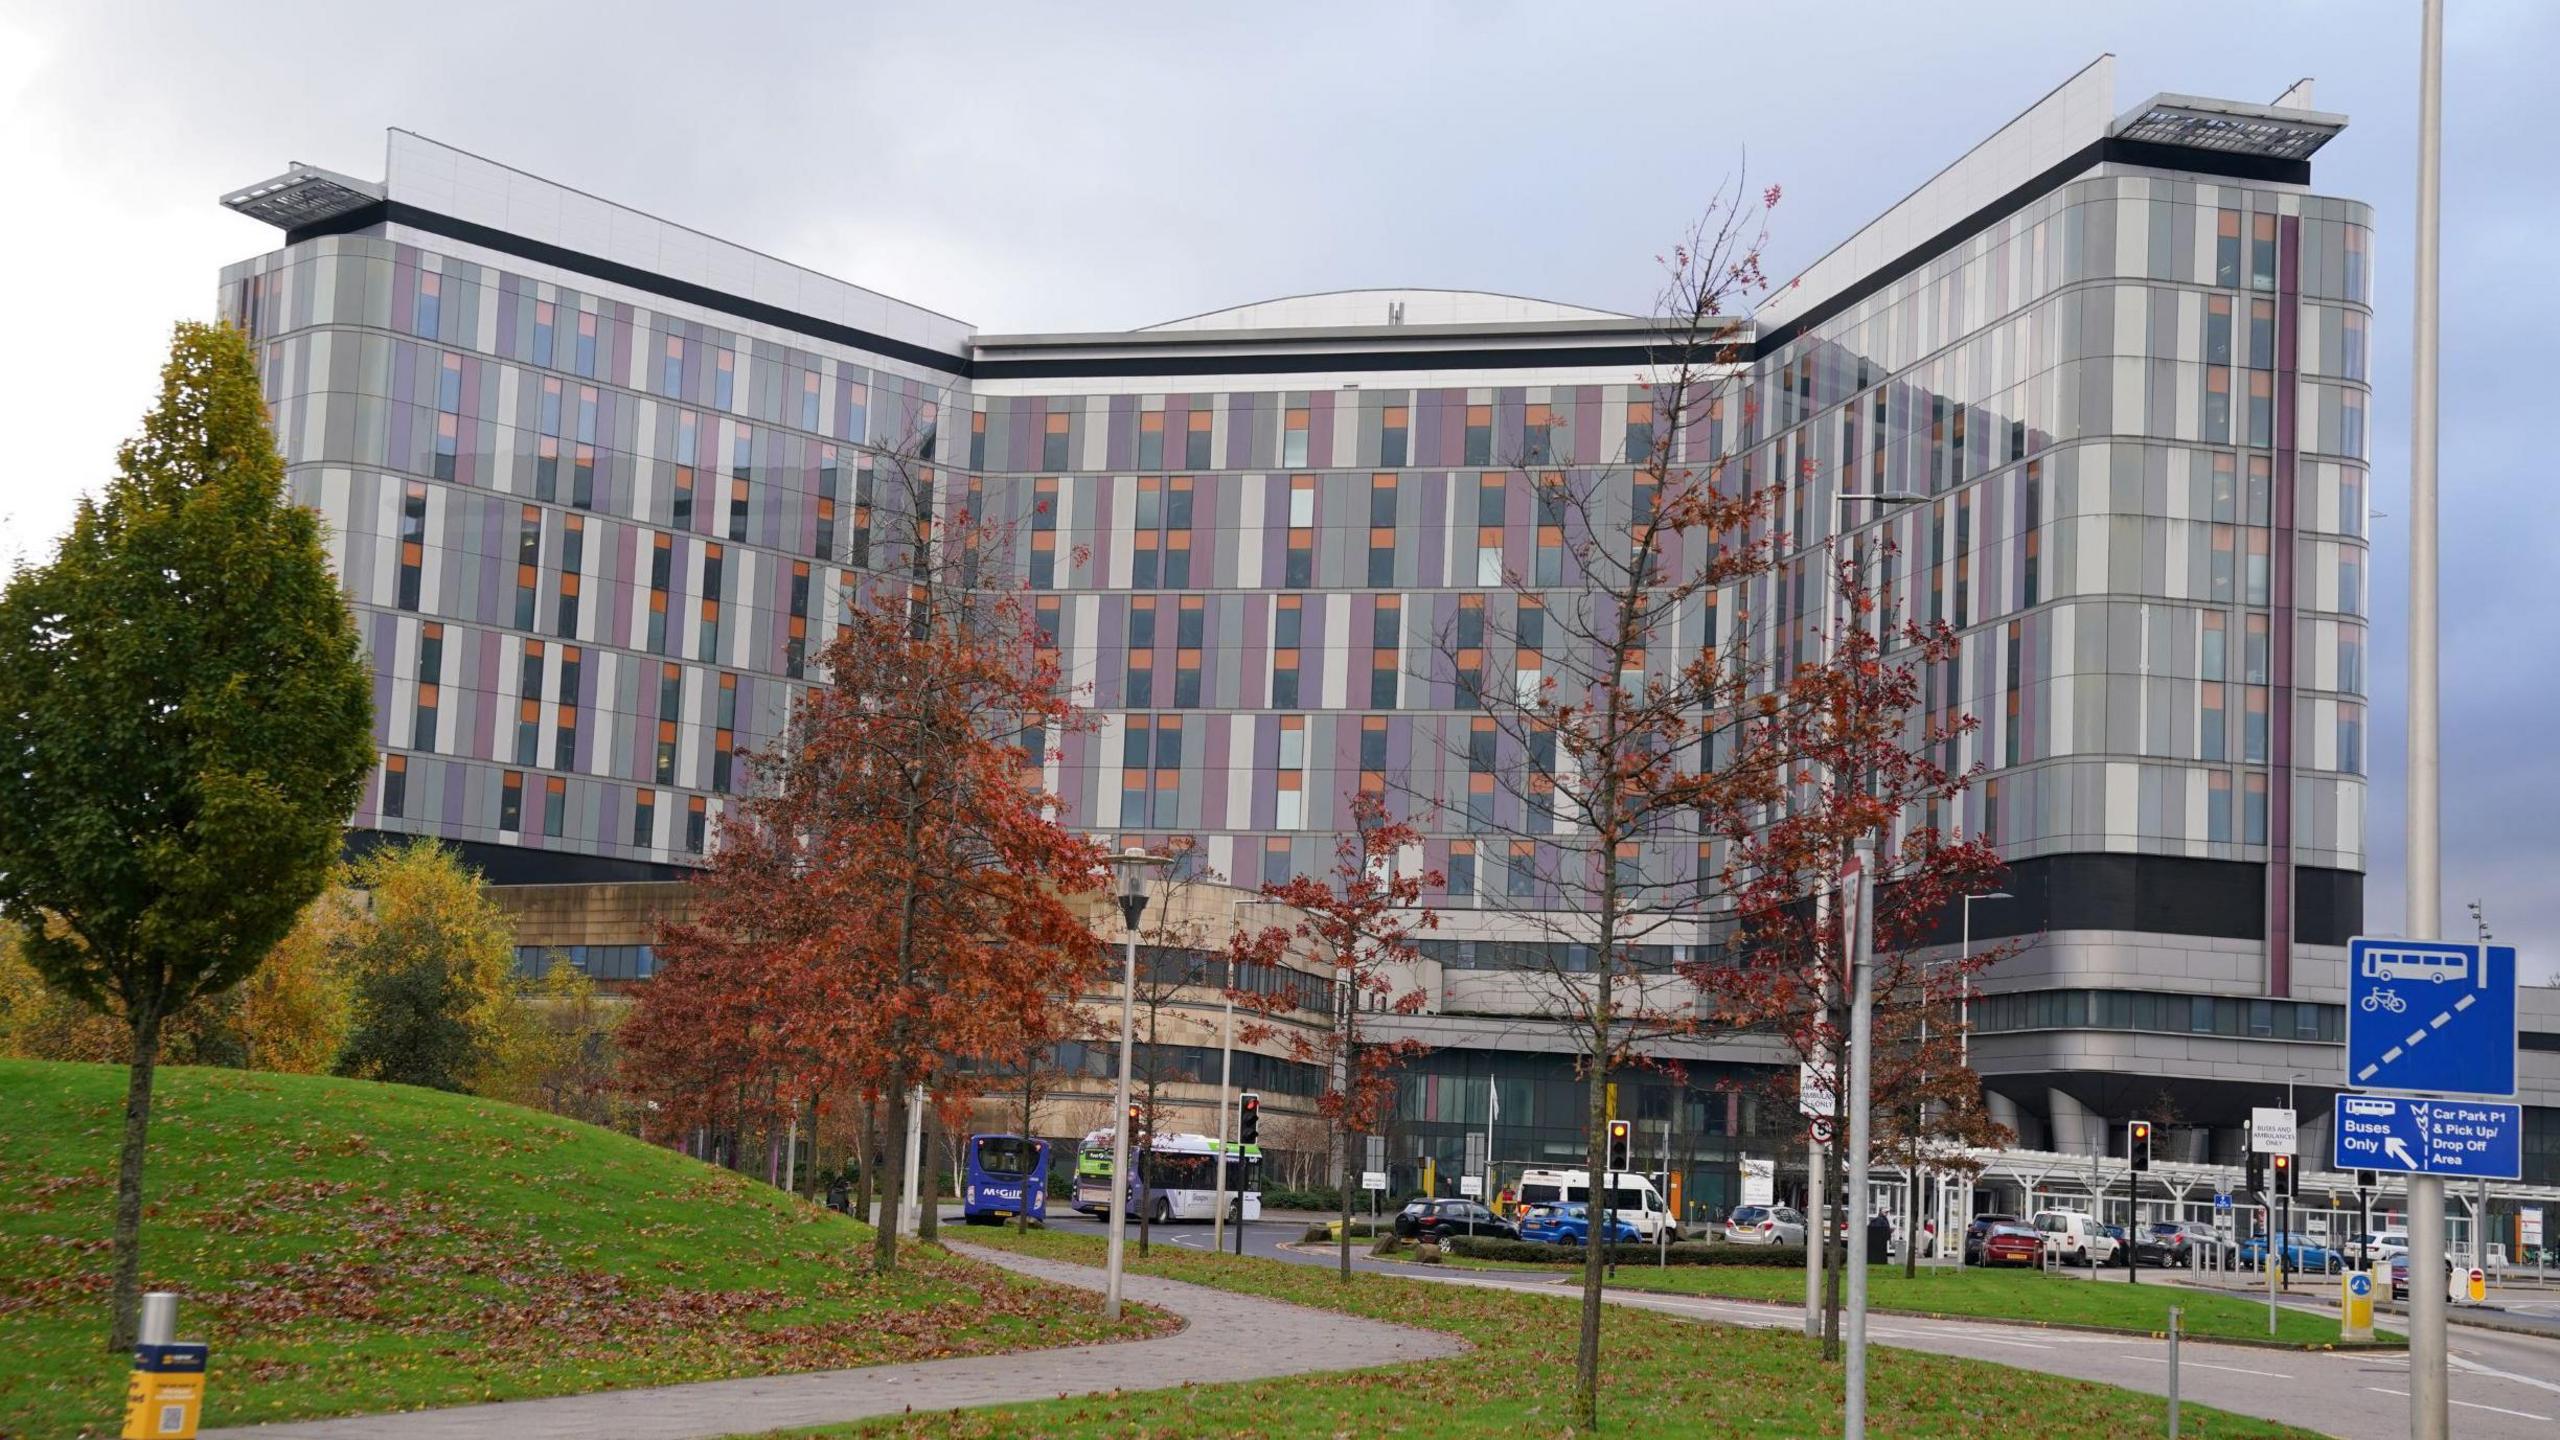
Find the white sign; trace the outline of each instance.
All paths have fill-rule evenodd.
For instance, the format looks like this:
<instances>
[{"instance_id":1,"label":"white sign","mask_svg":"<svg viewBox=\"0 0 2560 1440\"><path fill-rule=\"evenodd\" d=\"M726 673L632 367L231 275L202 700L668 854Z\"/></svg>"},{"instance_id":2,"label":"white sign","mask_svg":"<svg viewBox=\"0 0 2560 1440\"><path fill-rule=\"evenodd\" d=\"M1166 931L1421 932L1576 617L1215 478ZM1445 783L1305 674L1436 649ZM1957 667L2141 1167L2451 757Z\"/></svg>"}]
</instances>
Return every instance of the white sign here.
<instances>
[{"instance_id":1,"label":"white sign","mask_svg":"<svg viewBox=\"0 0 2560 1440\"><path fill-rule=\"evenodd\" d=\"M2329 1221L2324 1217L2315 1215L2307 1218L2306 1223L2306 1232L2311 1235L2325 1237L2329 1229Z\"/></svg>"},{"instance_id":2,"label":"white sign","mask_svg":"<svg viewBox=\"0 0 2560 1440\"><path fill-rule=\"evenodd\" d=\"M2540 1245L2543 1238L2543 1211L2538 1207L2522 1207L2519 1212L2521 1227L2521 1242L2526 1245Z\"/></svg>"},{"instance_id":3,"label":"white sign","mask_svg":"<svg viewBox=\"0 0 2560 1440\"><path fill-rule=\"evenodd\" d=\"M1745 1157L1740 1160L1740 1203L1746 1205L1774 1205L1775 1159L1756 1159Z\"/></svg>"},{"instance_id":4,"label":"white sign","mask_svg":"<svg viewBox=\"0 0 2560 1440\"><path fill-rule=\"evenodd\" d=\"M1481 1197L1483 1193L1483 1180L1481 1176L1473 1175L1463 1175L1459 1181L1460 1194L1465 1197Z\"/></svg>"},{"instance_id":5,"label":"white sign","mask_svg":"<svg viewBox=\"0 0 2560 1440\"><path fill-rule=\"evenodd\" d=\"M2250 1149L2257 1153L2292 1155L2296 1152L2296 1114L2289 1109L2252 1108Z\"/></svg>"},{"instance_id":6,"label":"white sign","mask_svg":"<svg viewBox=\"0 0 2560 1440\"><path fill-rule=\"evenodd\" d=\"M1799 1063L1799 1107L1806 1118L1827 1123L1835 1114L1835 1089L1827 1069L1819 1069L1811 1063Z\"/></svg>"},{"instance_id":7,"label":"white sign","mask_svg":"<svg viewBox=\"0 0 2560 1440\"><path fill-rule=\"evenodd\" d=\"M1383 1191L1387 1189L1387 1176L1384 1171L1363 1171L1362 1180L1362 1189L1370 1191Z\"/></svg>"}]
</instances>

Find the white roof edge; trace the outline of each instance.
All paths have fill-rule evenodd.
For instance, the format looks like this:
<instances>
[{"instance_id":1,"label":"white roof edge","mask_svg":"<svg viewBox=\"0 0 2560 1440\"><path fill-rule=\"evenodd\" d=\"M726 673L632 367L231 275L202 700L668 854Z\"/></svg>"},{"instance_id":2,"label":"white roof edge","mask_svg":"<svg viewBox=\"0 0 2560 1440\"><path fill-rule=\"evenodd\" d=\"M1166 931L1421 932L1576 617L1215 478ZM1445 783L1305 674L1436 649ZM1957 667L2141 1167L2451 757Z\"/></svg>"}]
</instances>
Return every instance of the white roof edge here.
<instances>
[{"instance_id":1,"label":"white roof edge","mask_svg":"<svg viewBox=\"0 0 2560 1440\"><path fill-rule=\"evenodd\" d=\"M2114 54L2106 51L2086 64L1857 231L1773 290L1757 312L1763 321L1783 321L1822 302L1862 274L1900 254L2014 186L2107 134L2113 118Z\"/></svg>"}]
</instances>

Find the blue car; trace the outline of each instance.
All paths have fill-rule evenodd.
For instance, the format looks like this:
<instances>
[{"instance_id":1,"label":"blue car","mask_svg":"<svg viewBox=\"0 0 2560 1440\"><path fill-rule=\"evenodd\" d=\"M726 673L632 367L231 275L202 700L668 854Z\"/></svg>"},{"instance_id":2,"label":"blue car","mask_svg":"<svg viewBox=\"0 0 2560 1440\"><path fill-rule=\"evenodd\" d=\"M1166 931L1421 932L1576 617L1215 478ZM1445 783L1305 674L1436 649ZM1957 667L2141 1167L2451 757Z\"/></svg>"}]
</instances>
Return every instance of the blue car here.
<instances>
[{"instance_id":1,"label":"blue car","mask_svg":"<svg viewBox=\"0 0 2560 1440\"><path fill-rule=\"evenodd\" d=\"M2336 1273L2341 1267L2339 1259L2324 1245L2294 1234L2287 1234L2277 1252L2290 1270L2312 1273ZM2265 1234L2253 1234L2238 1246L2239 1261L2243 1268L2264 1267L2270 1241Z\"/></svg>"},{"instance_id":2,"label":"blue car","mask_svg":"<svg viewBox=\"0 0 2560 1440\"><path fill-rule=\"evenodd\" d=\"M1587 1242L1591 1227L1589 1208L1584 1202L1535 1204L1524 1213L1519 1226L1521 1239L1540 1243L1581 1245ZM1624 1220L1611 1216L1611 1243L1636 1243L1642 1238L1635 1227Z\"/></svg>"}]
</instances>

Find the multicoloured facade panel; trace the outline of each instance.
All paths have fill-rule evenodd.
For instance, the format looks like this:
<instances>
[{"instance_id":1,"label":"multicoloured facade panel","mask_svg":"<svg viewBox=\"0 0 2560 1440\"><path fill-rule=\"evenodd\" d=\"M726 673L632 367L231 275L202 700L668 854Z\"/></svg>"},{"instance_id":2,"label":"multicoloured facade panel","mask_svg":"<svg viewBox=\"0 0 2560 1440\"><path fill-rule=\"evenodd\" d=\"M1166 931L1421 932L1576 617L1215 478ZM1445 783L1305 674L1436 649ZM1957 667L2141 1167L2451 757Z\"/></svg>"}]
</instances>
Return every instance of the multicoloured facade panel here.
<instances>
[{"instance_id":1,"label":"multicoloured facade panel","mask_svg":"<svg viewBox=\"0 0 2560 1440\"><path fill-rule=\"evenodd\" d=\"M461 841L503 881L666 879L700 860L751 751L772 739L885 526L884 467L923 444L947 491L1015 523L1018 575L1101 723L1050 748L1043 775L1082 829L1202 838L1207 866L1245 886L1326 866L1350 794L1392 782L1422 820L1450 919L1430 958L1434 1018L1501 1008L1500 971L1541 827L1511 788L1486 784L1475 689L1537 680L1468 666L1470 628L1518 629L1518 588L1575 584L1536 481L1552 471L1632 507L1631 453L1653 443L1645 320L1509 297L1412 290L1297 297L1115 335L997 336L400 133L382 185L298 170L226 202L289 226L284 248L225 271L222 304L256 339L296 493L322 513L375 660L380 770L352 826ZM1982 778L1938 823L1995 839L2012 859L2016 900L1978 910L1976 934L2044 934L2014 988L2129 988L2300 1000L2314 1021L2248 1057L2280 1080L2344 993L2337 947L2359 925L2363 858L2371 211L2309 190L2309 162L2135 140L2081 79L2027 116L2085 165L2022 151L1960 162L1968 206L1923 189L1827 259L1745 321L1734 405L1679 441L1701 456L1734 451L1795 545L1821 541L1843 490L1913 498L1857 526L1892 534L1891 606L1961 633L1961 654L1929 675L1929 710L1982 720L1951 758ZM1654 664L1737 643L1766 665L1813 658L1818 552L1800 547L1775 572L1683 613ZM2114 1103L2100 1065L2018 1045L2010 1097L2025 1129L2057 1143ZM1667 885L1700 872L1699 836L1665 835L1632 861Z\"/></svg>"}]
</instances>

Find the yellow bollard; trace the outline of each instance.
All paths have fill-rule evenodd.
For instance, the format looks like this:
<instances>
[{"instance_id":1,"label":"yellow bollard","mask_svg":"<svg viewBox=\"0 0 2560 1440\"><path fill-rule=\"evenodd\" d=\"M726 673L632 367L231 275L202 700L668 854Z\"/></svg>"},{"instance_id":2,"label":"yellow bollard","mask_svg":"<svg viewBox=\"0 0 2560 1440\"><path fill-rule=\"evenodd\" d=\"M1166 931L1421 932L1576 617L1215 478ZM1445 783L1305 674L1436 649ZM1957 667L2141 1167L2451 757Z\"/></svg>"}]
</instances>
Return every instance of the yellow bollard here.
<instances>
[{"instance_id":1,"label":"yellow bollard","mask_svg":"<svg viewBox=\"0 0 2560 1440\"><path fill-rule=\"evenodd\" d=\"M2373 1315L2375 1280L2372 1271L2350 1270L2343 1273L2341 1279L2341 1341L2370 1341L2374 1338Z\"/></svg>"},{"instance_id":2,"label":"yellow bollard","mask_svg":"<svg viewBox=\"0 0 2560 1440\"><path fill-rule=\"evenodd\" d=\"M206 1379L208 1348L204 1343L179 1343L174 1340L178 1299L174 1293L154 1292L143 1296L138 1339L129 1380L122 1440L194 1440L199 1426Z\"/></svg>"}]
</instances>

